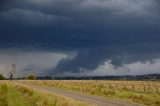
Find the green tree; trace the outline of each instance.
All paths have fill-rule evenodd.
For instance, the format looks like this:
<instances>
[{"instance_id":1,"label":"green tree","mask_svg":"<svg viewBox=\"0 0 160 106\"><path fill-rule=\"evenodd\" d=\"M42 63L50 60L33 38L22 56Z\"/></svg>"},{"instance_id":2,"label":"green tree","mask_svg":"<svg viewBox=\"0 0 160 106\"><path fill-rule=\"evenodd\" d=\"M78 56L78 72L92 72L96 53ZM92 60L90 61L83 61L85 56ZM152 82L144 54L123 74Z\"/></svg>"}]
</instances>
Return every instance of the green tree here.
<instances>
[{"instance_id":1,"label":"green tree","mask_svg":"<svg viewBox=\"0 0 160 106\"><path fill-rule=\"evenodd\" d=\"M4 80L5 78L1 73L0 76L0 80Z\"/></svg>"},{"instance_id":2,"label":"green tree","mask_svg":"<svg viewBox=\"0 0 160 106\"><path fill-rule=\"evenodd\" d=\"M26 77L28 78L26 79L31 80L35 80L36 78L34 75L30 75Z\"/></svg>"}]
</instances>

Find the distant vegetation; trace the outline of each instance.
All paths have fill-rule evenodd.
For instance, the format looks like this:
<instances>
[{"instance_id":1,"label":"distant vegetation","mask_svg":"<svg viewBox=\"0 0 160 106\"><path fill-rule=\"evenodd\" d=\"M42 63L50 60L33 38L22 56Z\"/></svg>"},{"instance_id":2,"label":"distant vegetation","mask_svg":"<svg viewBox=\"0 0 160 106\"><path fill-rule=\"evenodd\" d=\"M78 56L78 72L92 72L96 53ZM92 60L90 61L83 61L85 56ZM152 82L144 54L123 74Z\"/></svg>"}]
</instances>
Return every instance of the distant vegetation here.
<instances>
[{"instance_id":1,"label":"distant vegetation","mask_svg":"<svg viewBox=\"0 0 160 106\"><path fill-rule=\"evenodd\" d=\"M58 77L56 77L55 75L54 80L132 80L136 81L137 79L137 81L141 80L146 81L160 81L160 74L149 74L147 75L137 75L133 76L129 75L123 76L94 76L80 77L68 76L64 77L66 76ZM39 77L41 76L37 77L36 79L41 80L39 79L51 80L54 78L50 76Z\"/></svg>"},{"instance_id":2,"label":"distant vegetation","mask_svg":"<svg viewBox=\"0 0 160 106\"><path fill-rule=\"evenodd\" d=\"M4 80L5 78L1 73L0 76L0 80Z\"/></svg>"},{"instance_id":3,"label":"distant vegetation","mask_svg":"<svg viewBox=\"0 0 160 106\"><path fill-rule=\"evenodd\" d=\"M124 99L126 100L135 102L143 104L150 106L160 106L160 82L152 81L108 81L90 80L85 80L87 81L81 80L57 80L53 81L26 81L33 84L35 84L52 87L62 89L69 90L73 90L78 92L101 96L120 99Z\"/></svg>"},{"instance_id":4,"label":"distant vegetation","mask_svg":"<svg viewBox=\"0 0 160 106\"><path fill-rule=\"evenodd\" d=\"M12 83L0 83L0 106L90 106L87 104L83 103L76 101L75 101L71 99L59 96L50 94L49 93L36 90L36 91L30 88L24 86L11 84Z\"/></svg>"},{"instance_id":5,"label":"distant vegetation","mask_svg":"<svg viewBox=\"0 0 160 106\"><path fill-rule=\"evenodd\" d=\"M35 75L30 75L26 77L28 78L26 79L31 80L35 80L36 79Z\"/></svg>"}]
</instances>

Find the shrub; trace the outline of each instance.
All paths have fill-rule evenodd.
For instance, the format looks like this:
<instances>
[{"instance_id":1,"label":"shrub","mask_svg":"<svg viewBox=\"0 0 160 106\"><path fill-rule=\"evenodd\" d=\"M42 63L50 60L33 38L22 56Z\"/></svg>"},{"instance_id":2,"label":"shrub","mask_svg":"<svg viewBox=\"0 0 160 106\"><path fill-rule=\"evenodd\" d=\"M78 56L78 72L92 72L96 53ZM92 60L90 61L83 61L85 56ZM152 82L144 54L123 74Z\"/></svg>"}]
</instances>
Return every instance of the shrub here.
<instances>
[{"instance_id":1,"label":"shrub","mask_svg":"<svg viewBox=\"0 0 160 106\"><path fill-rule=\"evenodd\" d=\"M0 80L4 80L5 78L1 73L0 76Z\"/></svg>"},{"instance_id":2,"label":"shrub","mask_svg":"<svg viewBox=\"0 0 160 106\"><path fill-rule=\"evenodd\" d=\"M34 75L30 75L26 77L28 78L26 79L31 80L35 80L36 79Z\"/></svg>"}]
</instances>

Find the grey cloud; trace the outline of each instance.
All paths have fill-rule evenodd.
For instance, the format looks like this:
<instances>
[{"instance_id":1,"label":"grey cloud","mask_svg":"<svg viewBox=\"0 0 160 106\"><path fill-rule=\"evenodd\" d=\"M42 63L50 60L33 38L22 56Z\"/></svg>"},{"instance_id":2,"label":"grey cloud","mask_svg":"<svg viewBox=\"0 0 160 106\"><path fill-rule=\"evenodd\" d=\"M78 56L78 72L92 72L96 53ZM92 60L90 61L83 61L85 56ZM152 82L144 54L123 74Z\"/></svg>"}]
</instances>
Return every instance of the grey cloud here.
<instances>
[{"instance_id":1,"label":"grey cloud","mask_svg":"<svg viewBox=\"0 0 160 106\"><path fill-rule=\"evenodd\" d=\"M108 76L106 75L110 76L115 75L115 76L128 75L142 75L146 74L144 75L151 74L158 74L159 72L160 65L160 61L159 58L152 61L154 61L153 63L149 61L142 62L140 61L135 62L127 64L123 64L123 65L117 68L114 67L117 67L113 65L111 60L108 60L103 63L105 64L99 65L96 69L92 70L89 70L81 68L81 72L77 74L75 71L75 73L65 72L60 75L65 76L79 76L77 77L82 76Z\"/></svg>"},{"instance_id":2,"label":"grey cloud","mask_svg":"<svg viewBox=\"0 0 160 106\"><path fill-rule=\"evenodd\" d=\"M159 15L157 3L159 1L153 0L143 0L139 1L125 0L98 0L72 0L66 1L62 0L58 1L54 0L45 0L47 1L39 0L22 0L24 1L19 0L15 0L8 3L8 6L6 3L6 8L13 9L23 9L29 11L35 11L48 15L69 17L73 19L73 23L69 23L72 24L76 24L78 25L80 23L85 25L95 23L98 25L105 24L103 25L111 24L115 24L120 22L120 20L124 23L128 23L128 19L131 23L138 22L145 21L155 21L159 20Z\"/></svg>"},{"instance_id":3,"label":"grey cloud","mask_svg":"<svg viewBox=\"0 0 160 106\"><path fill-rule=\"evenodd\" d=\"M43 26L47 25L48 26L53 25L57 25L59 23L63 24L67 21L68 21L72 20L68 17L62 16L51 15L42 13L37 11L33 11L20 9L13 9L11 10L10 10L6 12L1 12L0 14L2 18L16 23L27 25L34 26L32 25ZM17 17L19 18L18 23L17 21Z\"/></svg>"},{"instance_id":4,"label":"grey cloud","mask_svg":"<svg viewBox=\"0 0 160 106\"><path fill-rule=\"evenodd\" d=\"M8 50L10 51L6 51L0 52L0 73L1 73L7 76L8 78L7 73L9 73L11 69L11 64L16 64L17 70L17 75L19 75L23 72L26 73L24 72L29 72L34 71L35 73L39 73L48 68L55 67L56 67L60 60L66 58L67 58L67 54L62 53L50 52L43 52L33 51L29 51L25 52L25 53L21 51L21 52L17 50L13 52L14 51Z\"/></svg>"},{"instance_id":5,"label":"grey cloud","mask_svg":"<svg viewBox=\"0 0 160 106\"><path fill-rule=\"evenodd\" d=\"M59 73L57 74L70 73L81 73L83 68L84 68L84 71L93 70L98 68L99 66L105 64L103 63L109 59L110 59L115 68L118 68L123 66L123 64L131 64L134 62L141 61L142 63L148 61L153 62L153 60L158 58L160 57L160 53L158 52L160 49L160 48L156 46L157 44L152 45L148 44L129 44L125 45L117 45L113 46L113 45L105 47L100 47L86 50L78 51L78 53L74 58L70 59L67 58L60 61L57 67L56 67L49 69L50 73L55 73L53 74ZM158 44L159 46L159 43Z\"/></svg>"}]
</instances>

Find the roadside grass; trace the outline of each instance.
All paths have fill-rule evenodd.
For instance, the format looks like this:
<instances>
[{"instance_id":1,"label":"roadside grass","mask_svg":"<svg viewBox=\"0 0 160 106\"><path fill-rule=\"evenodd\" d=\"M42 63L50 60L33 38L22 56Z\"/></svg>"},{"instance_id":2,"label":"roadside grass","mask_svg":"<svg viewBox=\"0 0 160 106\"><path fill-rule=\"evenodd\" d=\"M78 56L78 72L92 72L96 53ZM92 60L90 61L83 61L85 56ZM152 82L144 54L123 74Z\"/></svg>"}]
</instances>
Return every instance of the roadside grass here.
<instances>
[{"instance_id":1,"label":"roadside grass","mask_svg":"<svg viewBox=\"0 0 160 106\"><path fill-rule=\"evenodd\" d=\"M0 88L0 106L7 106L8 102L7 104L7 97L6 92L9 92L6 90L8 90L6 85L1 85Z\"/></svg>"},{"instance_id":2,"label":"roadside grass","mask_svg":"<svg viewBox=\"0 0 160 106\"><path fill-rule=\"evenodd\" d=\"M111 98L123 100L126 100L130 102L134 102L142 104L149 106L160 106L160 82L155 82L137 81L96 81L92 80L88 81L78 81L68 80L70 81L63 80L65 81L59 80L56 80L52 81L23 81L29 83L52 87L67 90L72 90L83 93L94 95L103 96L107 98Z\"/></svg>"},{"instance_id":3,"label":"roadside grass","mask_svg":"<svg viewBox=\"0 0 160 106\"><path fill-rule=\"evenodd\" d=\"M94 106L86 103L82 103L78 101L72 100L72 99L57 95L54 95L47 92L36 90L34 90L25 86L17 85L16 85L12 83L3 83L5 84L0 84L0 106Z\"/></svg>"},{"instance_id":4,"label":"roadside grass","mask_svg":"<svg viewBox=\"0 0 160 106\"><path fill-rule=\"evenodd\" d=\"M0 87L0 96L1 94L0 99L0 106L34 106L34 100L37 98L33 95L30 95L29 92L24 92L20 89L25 89L23 88L19 89L20 87L17 88L17 86L11 84L5 83L6 84L1 84Z\"/></svg>"},{"instance_id":5,"label":"roadside grass","mask_svg":"<svg viewBox=\"0 0 160 106\"><path fill-rule=\"evenodd\" d=\"M120 91L114 91L116 92L114 96L111 97L114 97L123 99L127 99L126 100L135 102L146 105L151 106L160 106L160 95L156 94L149 94L139 93L128 91L124 91L118 92Z\"/></svg>"}]
</instances>

